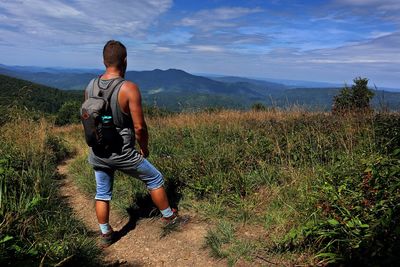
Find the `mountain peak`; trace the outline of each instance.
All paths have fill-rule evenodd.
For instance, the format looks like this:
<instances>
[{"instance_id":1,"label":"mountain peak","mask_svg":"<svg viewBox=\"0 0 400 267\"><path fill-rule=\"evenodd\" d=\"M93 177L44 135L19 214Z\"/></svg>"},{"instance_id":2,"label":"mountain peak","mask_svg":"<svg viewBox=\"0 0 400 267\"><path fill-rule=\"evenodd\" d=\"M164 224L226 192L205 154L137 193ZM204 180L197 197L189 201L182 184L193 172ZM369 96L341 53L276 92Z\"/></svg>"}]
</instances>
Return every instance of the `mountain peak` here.
<instances>
[{"instance_id":1,"label":"mountain peak","mask_svg":"<svg viewBox=\"0 0 400 267\"><path fill-rule=\"evenodd\" d=\"M164 70L160 69L156 68L158 69L154 69L153 72L164 73L179 73L190 74L184 71L179 69L171 68Z\"/></svg>"}]
</instances>

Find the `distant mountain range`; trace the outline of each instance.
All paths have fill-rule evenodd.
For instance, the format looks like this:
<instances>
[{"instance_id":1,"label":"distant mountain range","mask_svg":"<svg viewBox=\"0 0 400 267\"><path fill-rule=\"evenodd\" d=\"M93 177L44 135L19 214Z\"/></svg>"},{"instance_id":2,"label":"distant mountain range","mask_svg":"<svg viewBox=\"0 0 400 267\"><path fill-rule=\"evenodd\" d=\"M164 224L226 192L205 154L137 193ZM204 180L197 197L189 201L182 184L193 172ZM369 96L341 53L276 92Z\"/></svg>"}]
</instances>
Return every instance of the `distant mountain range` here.
<instances>
[{"instance_id":1,"label":"distant mountain range","mask_svg":"<svg viewBox=\"0 0 400 267\"><path fill-rule=\"evenodd\" d=\"M220 75L210 74L200 74L200 73L196 75L198 75L218 80L228 78L235 78L245 79L252 82L258 82L256 81L275 83L284 85L289 88L342 88L345 83L320 82L316 81L295 80L287 79L265 78L250 78L248 77L244 78ZM378 90L382 90L392 92L400 92L400 88L394 88L384 87L378 86Z\"/></svg>"},{"instance_id":2,"label":"distant mountain range","mask_svg":"<svg viewBox=\"0 0 400 267\"><path fill-rule=\"evenodd\" d=\"M264 78L248 78L232 76L227 76L204 74L202 76L208 77L212 79L224 81L233 81L244 80L253 83L263 83L267 82L267 83L283 85L287 87L288 88L300 88L298 87L307 88L331 88L342 87L343 85L344 84L339 84L323 82L306 81L298 80L278 79L268 78L262 79Z\"/></svg>"},{"instance_id":3,"label":"distant mountain range","mask_svg":"<svg viewBox=\"0 0 400 267\"><path fill-rule=\"evenodd\" d=\"M92 78L96 75L96 72L92 72L95 70L86 70L83 72L77 69L76 70L72 69L45 68L35 67L28 67L10 66L0 65L0 74L7 75L13 77L22 79L52 87L58 88L62 90L82 90L88 82Z\"/></svg>"},{"instance_id":4,"label":"distant mountain range","mask_svg":"<svg viewBox=\"0 0 400 267\"><path fill-rule=\"evenodd\" d=\"M270 106L278 106L303 105L315 109L330 109L333 97L339 92L341 87L315 88L316 85L328 85L330 84L301 81L292 81L288 80L286 84L275 81L228 76L211 76L205 77L188 73L182 70L174 69L162 70L157 69L150 71L127 71L126 79L133 81L137 84L141 90L144 101L149 105L155 105L174 110L189 110L208 107L221 107L245 109L257 102ZM0 74L6 75L65 90L83 90L90 80L100 74L102 70L92 69L75 69L8 66L0 64ZM400 106L400 93L379 91L373 102L377 105L384 104L390 108L397 110ZM312 84L308 87L296 88L295 83L299 85Z\"/></svg>"}]
</instances>

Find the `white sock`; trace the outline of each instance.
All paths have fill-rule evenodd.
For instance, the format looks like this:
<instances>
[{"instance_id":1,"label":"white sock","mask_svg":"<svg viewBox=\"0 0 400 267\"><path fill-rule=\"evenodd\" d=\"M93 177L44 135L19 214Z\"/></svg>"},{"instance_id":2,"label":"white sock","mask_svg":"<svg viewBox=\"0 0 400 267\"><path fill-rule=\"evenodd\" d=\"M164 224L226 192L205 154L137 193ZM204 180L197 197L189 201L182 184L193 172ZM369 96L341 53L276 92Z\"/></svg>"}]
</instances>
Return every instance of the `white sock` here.
<instances>
[{"instance_id":1,"label":"white sock","mask_svg":"<svg viewBox=\"0 0 400 267\"><path fill-rule=\"evenodd\" d=\"M160 210L164 218L167 218L172 216L173 214L173 212L171 208L170 207L166 208L168 209Z\"/></svg>"},{"instance_id":2,"label":"white sock","mask_svg":"<svg viewBox=\"0 0 400 267\"><path fill-rule=\"evenodd\" d=\"M104 234L108 234L106 233L110 232L111 228L109 224L110 223L106 223L104 224L99 224L100 229L103 235Z\"/></svg>"}]
</instances>

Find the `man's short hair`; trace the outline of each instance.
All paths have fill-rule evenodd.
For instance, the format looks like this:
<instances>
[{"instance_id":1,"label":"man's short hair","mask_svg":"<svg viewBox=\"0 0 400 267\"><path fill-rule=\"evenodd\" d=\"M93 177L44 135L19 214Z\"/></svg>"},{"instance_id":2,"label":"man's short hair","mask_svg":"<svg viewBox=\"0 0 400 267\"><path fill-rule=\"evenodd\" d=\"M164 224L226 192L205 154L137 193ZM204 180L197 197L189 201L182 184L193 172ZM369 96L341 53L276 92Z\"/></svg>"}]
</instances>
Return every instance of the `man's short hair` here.
<instances>
[{"instance_id":1,"label":"man's short hair","mask_svg":"<svg viewBox=\"0 0 400 267\"><path fill-rule=\"evenodd\" d=\"M122 67L127 56L127 52L126 48L121 42L113 40L109 40L105 45L103 49L103 57L104 63L106 67L114 66L115 67L120 68Z\"/></svg>"}]
</instances>

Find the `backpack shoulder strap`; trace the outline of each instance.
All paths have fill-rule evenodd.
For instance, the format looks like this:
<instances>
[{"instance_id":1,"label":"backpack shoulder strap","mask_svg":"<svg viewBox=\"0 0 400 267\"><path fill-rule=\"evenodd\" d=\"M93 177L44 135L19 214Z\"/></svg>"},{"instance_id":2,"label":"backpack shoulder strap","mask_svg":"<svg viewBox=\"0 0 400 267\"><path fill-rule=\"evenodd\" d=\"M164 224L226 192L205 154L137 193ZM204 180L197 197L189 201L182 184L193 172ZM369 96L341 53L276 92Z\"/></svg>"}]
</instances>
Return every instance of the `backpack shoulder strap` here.
<instances>
[{"instance_id":1,"label":"backpack shoulder strap","mask_svg":"<svg viewBox=\"0 0 400 267\"><path fill-rule=\"evenodd\" d=\"M87 97L89 98L94 96L94 85L96 78L93 78L89 83L87 87L86 88Z\"/></svg>"},{"instance_id":2,"label":"backpack shoulder strap","mask_svg":"<svg viewBox=\"0 0 400 267\"><path fill-rule=\"evenodd\" d=\"M107 87L107 88L104 89L99 86L100 90L102 93L102 98L109 102L112 95L114 91L118 86L119 85L124 81L125 81L124 79L119 77L119 78L114 79ZM99 80L98 83L99 85Z\"/></svg>"},{"instance_id":3,"label":"backpack shoulder strap","mask_svg":"<svg viewBox=\"0 0 400 267\"><path fill-rule=\"evenodd\" d=\"M99 77L95 82L94 80L94 90L95 96L102 98L106 101L106 109L107 111L110 106L110 103L111 97L116 88L118 88L120 84L124 82L125 80L122 78L120 77L113 80L108 84L106 88L102 88L100 85L100 81Z\"/></svg>"}]
</instances>

